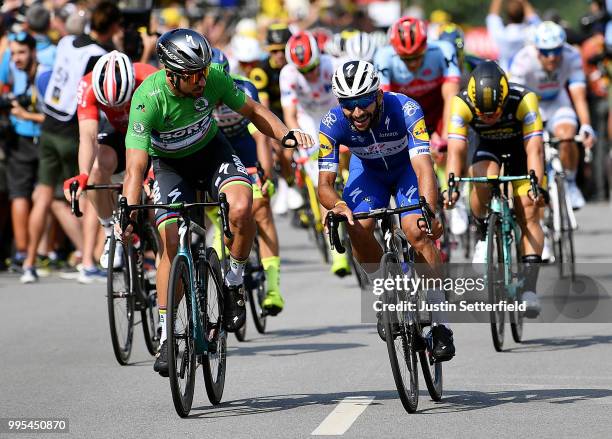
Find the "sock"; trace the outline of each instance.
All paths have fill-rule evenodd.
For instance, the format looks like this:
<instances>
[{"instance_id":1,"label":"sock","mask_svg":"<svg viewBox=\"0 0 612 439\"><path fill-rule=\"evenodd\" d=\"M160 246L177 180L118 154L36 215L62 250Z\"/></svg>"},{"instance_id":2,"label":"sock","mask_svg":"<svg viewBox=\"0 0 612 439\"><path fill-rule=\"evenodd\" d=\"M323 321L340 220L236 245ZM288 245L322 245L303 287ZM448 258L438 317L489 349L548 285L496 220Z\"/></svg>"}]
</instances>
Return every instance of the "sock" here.
<instances>
[{"instance_id":1,"label":"sock","mask_svg":"<svg viewBox=\"0 0 612 439\"><path fill-rule=\"evenodd\" d=\"M569 182L575 182L576 178L576 171L565 169L564 170L566 176L566 180Z\"/></svg>"},{"instance_id":2,"label":"sock","mask_svg":"<svg viewBox=\"0 0 612 439\"><path fill-rule=\"evenodd\" d=\"M427 290L427 304L438 304L443 303L446 299L444 290ZM444 311L432 311L432 324L443 325L448 327L447 317L447 313Z\"/></svg>"},{"instance_id":3,"label":"sock","mask_svg":"<svg viewBox=\"0 0 612 439\"><path fill-rule=\"evenodd\" d=\"M113 231L112 218L111 217L107 218L97 218L104 229L105 235L107 238L110 237Z\"/></svg>"},{"instance_id":4,"label":"sock","mask_svg":"<svg viewBox=\"0 0 612 439\"><path fill-rule=\"evenodd\" d=\"M230 271L227 273L225 281L227 286L237 286L243 284L243 274L247 259L241 260L235 259L230 253Z\"/></svg>"},{"instance_id":5,"label":"sock","mask_svg":"<svg viewBox=\"0 0 612 439\"><path fill-rule=\"evenodd\" d=\"M533 254L529 255L522 256L522 269L523 287L523 291L529 291L536 292L537 281L539 272L539 266L542 261L541 256Z\"/></svg>"},{"instance_id":6,"label":"sock","mask_svg":"<svg viewBox=\"0 0 612 439\"><path fill-rule=\"evenodd\" d=\"M160 344L162 344L167 338L166 317L166 309L164 308L159 308L159 319L161 327L161 333Z\"/></svg>"},{"instance_id":7,"label":"sock","mask_svg":"<svg viewBox=\"0 0 612 439\"><path fill-rule=\"evenodd\" d=\"M18 261L24 261L27 256L27 252L25 251L16 251L14 257L15 260Z\"/></svg>"},{"instance_id":8,"label":"sock","mask_svg":"<svg viewBox=\"0 0 612 439\"><path fill-rule=\"evenodd\" d=\"M261 261L266 275L267 287L267 291L273 291L280 292L280 256L272 256L270 257L262 258Z\"/></svg>"}]
</instances>

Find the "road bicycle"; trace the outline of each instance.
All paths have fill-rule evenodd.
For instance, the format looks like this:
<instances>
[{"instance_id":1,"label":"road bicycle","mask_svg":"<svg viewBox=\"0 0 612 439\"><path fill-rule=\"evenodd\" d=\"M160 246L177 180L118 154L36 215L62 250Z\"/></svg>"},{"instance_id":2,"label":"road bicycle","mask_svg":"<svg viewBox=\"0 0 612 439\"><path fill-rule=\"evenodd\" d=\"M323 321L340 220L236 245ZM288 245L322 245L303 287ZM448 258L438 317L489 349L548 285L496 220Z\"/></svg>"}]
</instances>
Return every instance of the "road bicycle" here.
<instances>
[{"instance_id":1,"label":"road bicycle","mask_svg":"<svg viewBox=\"0 0 612 439\"><path fill-rule=\"evenodd\" d=\"M573 231L577 229L577 223L568 194L565 172L559 156L558 145L566 140L550 137L546 130L543 137L547 167L548 181L548 191L550 198L549 210L547 208L546 225L553 242L555 261L558 265L560 277L570 277L573 282L575 278L575 260ZM572 141L580 144L583 139L577 135Z\"/></svg>"},{"instance_id":2,"label":"road bicycle","mask_svg":"<svg viewBox=\"0 0 612 439\"><path fill-rule=\"evenodd\" d=\"M521 230L516 221L516 216L510 201L509 190L509 184L514 181L529 180L531 185L530 196L536 198L540 192L535 171L530 170L528 175L512 176L502 176L494 175L483 177L455 177L454 173L450 173L448 179L449 194L457 191L458 182L469 182L479 184L487 184L491 187L492 195L488 206L489 214L486 220L487 226L486 241L487 245L486 262L486 281L489 304L497 304L505 301L509 303L520 300L519 291L522 286L519 267ZM503 351L505 327L505 310L492 310L490 314L490 324L493 344L496 351ZM512 335L515 342L521 343L523 333L523 314L518 309L509 313ZM502 155L502 162L507 170L507 161L510 155ZM448 199L453 199L451 194Z\"/></svg>"},{"instance_id":3,"label":"road bicycle","mask_svg":"<svg viewBox=\"0 0 612 439\"><path fill-rule=\"evenodd\" d=\"M198 211L197 218L203 218L205 207L216 207L220 209L221 224L224 235L231 240L232 234L229 228L229 206L224 193L220 193L218 202L175 203L151 205L146 204L128 206L126 198L120 199L121 222L122 230L126 229L130 212L134 210L163 209L178 213L179 248L171 266L168 289L167 314L167 332L169 377L174 406L178 416L187 417L192 406L197 365L202 364L206 391L210 401L214 406L221 401L225 382L227 347L227 334L223 323L224 291L224 275L220 261L214 248L206 246L206 229L193 219L197 215L190 213L194 210ZM221 245L221 260L225 260L225 247Z\"/></svg>"},{"instance_id":4,"label":"road bicycle","mask_svg":"<svg viewBox=\"0 0 612 439\"><path fill-rule=\"evenodd\" d=\"M152 253L154 260L160 247L160 240L157 230L143 211L134 222L134 239L129 242L122 242L116 239L114 232L110 237L107 276L107 305L112 346L116 361L123 366L128 364L133 345L133 331L135 326L141 323L148 352L154 356L158 352L161 333L155 279L150 277L144 266L145 256ZM78 182L72 182L70 186L71 210L78 217L82 217L77 196ZM84 191L99 190L111 190L121 194L123 184L86 185ZM122 249L121 263L116 268L114 265L115 255L120 245ZM135 315L140 312L140 321L135 321ZM117 221L117 212L113 212L113 221ZM142 202L147 201L143 190ZM152 185L152 179L147 184Z\"/></svg>"},{"instance_id":5,"label":"road bicycle","mask_svg":"<svg viewBox=\"0 0 612 439\"><path fill-rule=\"evenodd\" d=\"M402 405L410 413L417 411L419 394L418 369L417 362L420 361L425 382L431 398L435 401L441 400L443 389L442 363L436 362L432 354L433 342L431 331L425 328L432 326L431 313L417 312L420 305L425 299L425 291L412 294L395 286L381 294L382 319L386 343L393 376ZM434 216L424 197L420 196L418 204L394 208L382 208L352 215L356 219L375 218L380 224L383 235L383 246L384 252L380 265L384 271L383 279L392 279L407 275L406 270L414 277L415 272L411 268L413 259L409 244L403 232L394 222L394 217L405 212L420 210L423 216L418 221L431 236L431 222ZM346 221L346 217L334 214L330 211L327 216L330 245L342 254L345 250L339 235L338 228L340 223Z\"/></svg>"}]
</instances>

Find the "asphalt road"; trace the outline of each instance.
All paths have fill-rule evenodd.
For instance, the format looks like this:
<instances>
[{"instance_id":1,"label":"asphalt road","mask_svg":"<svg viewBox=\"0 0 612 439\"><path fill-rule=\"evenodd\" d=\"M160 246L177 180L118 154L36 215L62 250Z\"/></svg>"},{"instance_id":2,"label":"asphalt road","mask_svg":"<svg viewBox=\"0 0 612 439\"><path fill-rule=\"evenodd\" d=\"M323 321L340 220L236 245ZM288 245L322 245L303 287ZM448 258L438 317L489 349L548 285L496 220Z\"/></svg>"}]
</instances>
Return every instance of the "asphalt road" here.
<instances>
[{"instance_id":1,"label":"asphalt road","mask_svg":"<svg viewBox=\"0 0 612 439\"><path fill-rule=\"evenodd\" d=\"M282 245L282 286L287 305L285 312L268 322L269 333L261 337L249 321L248 341L240 344L231 336L223 404L213 408L207 400L200 368L191 418L181 420L174 411L168 381L152 371L153 360L146 351L139 327L135 335L136 343L129 366L121 367L115 362L109 336L104 285L83 286L51 276L37 285L21 286L16 277L0 275L0 348L0 417L68 418L70 434L51 437L104 438L114 437L275 438L301 438L314 434L343 434L347 437L464 437L537 438L612 437L612 324L526 324L523 345L507 342L508 351L496 354L492 346L488 325L454 324L457 357L444 365L444 397L438 404L431 401L422 382L418 414L407 415L397 397L385 347L376 334L374 325L360 323L359 295L354 278L340 280L330 275L304 232L293 230L285 219L278 220ZM603 272L612 273L612 209L608 204L590 205L577 214L581 227L576 240L578 259L593 265L598 263ZM0 437L14 437L0 431Z\"/></svg>"}]
</instances>

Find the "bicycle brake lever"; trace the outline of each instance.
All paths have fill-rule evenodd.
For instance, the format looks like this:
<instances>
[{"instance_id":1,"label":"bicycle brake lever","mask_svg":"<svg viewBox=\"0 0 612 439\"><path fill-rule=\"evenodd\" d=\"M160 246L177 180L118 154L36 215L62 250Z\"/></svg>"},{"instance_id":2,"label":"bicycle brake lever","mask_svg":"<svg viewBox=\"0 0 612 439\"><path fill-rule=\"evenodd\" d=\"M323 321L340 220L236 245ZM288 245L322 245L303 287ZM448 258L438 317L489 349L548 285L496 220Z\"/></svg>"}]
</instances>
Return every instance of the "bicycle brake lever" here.
<instances>
[{"instance_id":1,"label":"bicycle brake lever","mask_svg":"<svg viewBox=\"0 0 612 439\"><path fill-rule=\"evenodd\" d=\"M72 181L70 185L70 192L71 210L73 214L77 217L82 217L82 212L80 211L78 198L77 198L76 194L78 190L79 184L77 181Z\"/></svg>"}]
</instances>

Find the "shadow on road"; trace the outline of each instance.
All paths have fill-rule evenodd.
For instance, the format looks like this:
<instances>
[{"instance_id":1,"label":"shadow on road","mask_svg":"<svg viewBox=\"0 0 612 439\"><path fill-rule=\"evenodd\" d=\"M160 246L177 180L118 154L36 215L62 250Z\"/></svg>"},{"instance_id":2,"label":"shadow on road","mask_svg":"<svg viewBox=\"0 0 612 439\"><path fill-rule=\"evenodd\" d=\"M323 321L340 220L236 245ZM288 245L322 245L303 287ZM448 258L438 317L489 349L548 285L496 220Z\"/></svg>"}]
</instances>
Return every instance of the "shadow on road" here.
<instances>
[{"instance_id":1,"label":"shadow on road","mask_svg":"<svg viewBox=\"0 0 612 439\"><path fill-rule=\"evenodd\" d=\"M442 401L435 403L434 407L421 409L418 413L429 414L436 414L469 411L488 408L508 404L520 404L534 402L548 402L552 404L569 404L612 396L612 390L606 389L536 389L532 390L522 390L491 392L467 391L455 390L445 391Z\"/></svg>"},{"instance_id":2,"label":"shadow on road","mask_svg":"<svg viewBox=\"0 0 612 439\"><path fill-rule=\"evenodd\" d=\"M367 346L366 344L354 343L296 343L294 344L285 344L258 346L245 346L243 343L239 348L233 349L228 349L228 354L232 356L242 356L265 355L273 357L280 357L301 355L329 351L334 351L358 348Z\"/></svg>"},{"instance_id":3,"label":"shadow on road","mask_svg":"<svg viewBox=\"0 0 612 439\"><path fill-rule=\"evenodd\" d=\"M581 336L558 338L535 339L529 340L524 340L519 346L507 349L503 352L521 353L554 351L583 348L595 345L599 345L612 344L612 335L595 335L591 336Z\"/></svg>"},{"instance_id":4,"label":"shadow on road","mask_svg":"<svg viewBox=\"0 0 612 439\"><path fill-rule=\"evenodd\" d=\"M332 406L337 404L343 399L349 397L370 396L374 396L375 400L371 405L380 405L381 401L390 400L399 400L396 391L382 391L343 392L326 394L298 394L274 395L245 399L223 402L219 405L215 407L209 406L204 406L193 408L192 415L188 418L214 418L238 416L252 415L265 413L285 411L310 406ZM201 410L201 413L193 413L195 410Z\"/></svg>"},{"instance_id":5,"label":"shadow on road","mask_svg":"<svg viewBox=\"0 0 612 439\"><path fill-rule=\"evenodd\" d=\"M345 334L358 332L367 333L376 333L376 326L373 324L357 324L355 325L330 326L307 328L295 328L280 330L275 330L271 333L267 334L263 340L290 339L308 338L322 335L333 334Z\"/></svg>"}]
</instances>

